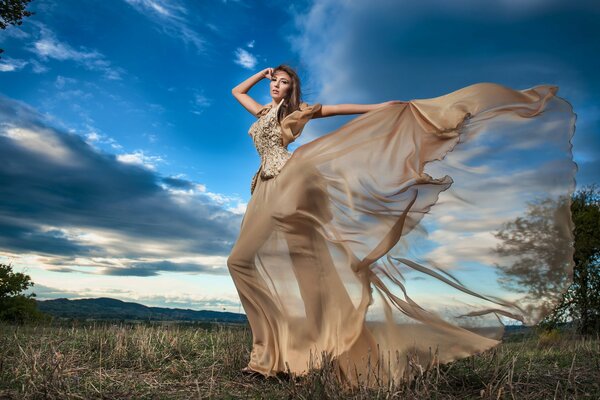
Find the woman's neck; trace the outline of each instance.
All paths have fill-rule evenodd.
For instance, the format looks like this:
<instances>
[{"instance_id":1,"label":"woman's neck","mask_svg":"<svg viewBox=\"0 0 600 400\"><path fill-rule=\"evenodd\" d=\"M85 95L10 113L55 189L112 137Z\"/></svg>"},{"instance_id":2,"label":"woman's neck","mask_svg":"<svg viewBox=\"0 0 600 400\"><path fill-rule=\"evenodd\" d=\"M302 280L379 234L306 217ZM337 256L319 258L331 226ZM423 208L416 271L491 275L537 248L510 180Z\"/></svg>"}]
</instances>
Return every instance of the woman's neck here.
<instances>
[{"instance_id":1,"label":"woman's neck","mask_svg":"<svg viewBox=\"0 0 600 400\"><path fill-rule=\"evenodd\" d=\"M279 102L278 102L273 99L271 103L271 104L273 107L277 107L280 103L284 101L284 99L279 100Z\"/></svg>"}]
</instances>

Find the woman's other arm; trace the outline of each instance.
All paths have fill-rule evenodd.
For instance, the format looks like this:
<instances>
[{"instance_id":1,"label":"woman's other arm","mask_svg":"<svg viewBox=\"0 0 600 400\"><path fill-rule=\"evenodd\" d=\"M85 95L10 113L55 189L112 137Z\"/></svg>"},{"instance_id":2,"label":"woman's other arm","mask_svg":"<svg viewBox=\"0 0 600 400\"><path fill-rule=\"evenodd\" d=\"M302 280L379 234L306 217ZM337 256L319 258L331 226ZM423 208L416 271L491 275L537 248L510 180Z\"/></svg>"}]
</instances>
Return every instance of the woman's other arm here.
<instances>
[{"instance_id":1,"label":"woman's other arm","mask_svg":"<svg viewBox=\"0 0 600 400\"><path fill-rule=\"evenodd\" d=\"M239 101L241 105L245 108L251 113L256 116L259 111L264 107L247 94L247 93L254 85L264 78L271 79L272 73L272 68L267 68L250 77L232 89L232 93L235 98Z\"/></svg>"},{"instance_id":2,"label":"woman's other arm","mask_svg":"<svg viewBox=\"0 0 600 400\"><path fill-rule=\"evenodd\" d=\"M349 104L327 105L322 105L321 110L314 114L313 118L320 118L333 116L338 115L361 114L374 110L378 108L393 104L400 104L406 102L395 100L386 102L374 104Z\"/></svg>"}]
</instances>

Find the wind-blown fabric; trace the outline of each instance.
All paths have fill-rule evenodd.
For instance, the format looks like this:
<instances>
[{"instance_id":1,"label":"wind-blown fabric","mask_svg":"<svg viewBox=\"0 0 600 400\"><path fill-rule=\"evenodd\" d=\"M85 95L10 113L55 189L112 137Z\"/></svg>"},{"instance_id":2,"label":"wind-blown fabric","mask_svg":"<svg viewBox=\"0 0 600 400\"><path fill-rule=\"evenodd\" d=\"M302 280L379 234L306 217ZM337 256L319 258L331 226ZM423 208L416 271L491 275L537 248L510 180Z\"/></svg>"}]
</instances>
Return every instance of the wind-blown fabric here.
<instances>
[{"instance_id":1,"label":"wind-blown fabric","mask_svg":"<svg viewBox=\"0 0 600 400\"><path fill-rule=\"evenodd\" d=\"M570 149L576 116L568 102L557 96L557 86L544 85L521 91L489 83L472 85L443 96L385 106L361 115L332 132L297 148L275 177L258 176L228 266L253 331L253 346L248 367L269 376L283 371L301 374L331 358L342 380L350 384L381 384L408 378L416 369L461 358L495 347L502 337L504 324L519 321L530 325L539 321L557 303L572 279L573 238L569 199L574 187L575 166ZM275 126L282 138L278 145L285 146L296 138L321 105L306 106ZM254 142L276 114L269 105L260 112L254 127Z\"/></svg>"}]
</instances>

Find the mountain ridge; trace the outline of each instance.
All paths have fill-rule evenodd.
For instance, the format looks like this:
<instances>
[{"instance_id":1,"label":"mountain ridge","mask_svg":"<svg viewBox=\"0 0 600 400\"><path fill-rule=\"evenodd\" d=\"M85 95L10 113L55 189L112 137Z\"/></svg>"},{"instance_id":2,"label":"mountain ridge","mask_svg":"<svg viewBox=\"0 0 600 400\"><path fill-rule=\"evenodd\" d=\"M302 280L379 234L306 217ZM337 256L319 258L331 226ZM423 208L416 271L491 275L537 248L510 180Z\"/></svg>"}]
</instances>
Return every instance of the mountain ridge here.
<instances>
[{"instance_id":1,"label":"mountain ridge","mask_svg":"<svg viewBox=\"0 0 600 400\"><path fill-rule=\"evenodd\" d=\"M39 310L56 317L82 319L116 319L139 320L168 321L197 321L204 322L208 321L221 322L247 322L247 317L243 314L223 311L201 310L146 306L135 302L129 302L107 297L98 298L72 299L63 298L44 300L36 300Z\"/></svg>"}]
</instances>

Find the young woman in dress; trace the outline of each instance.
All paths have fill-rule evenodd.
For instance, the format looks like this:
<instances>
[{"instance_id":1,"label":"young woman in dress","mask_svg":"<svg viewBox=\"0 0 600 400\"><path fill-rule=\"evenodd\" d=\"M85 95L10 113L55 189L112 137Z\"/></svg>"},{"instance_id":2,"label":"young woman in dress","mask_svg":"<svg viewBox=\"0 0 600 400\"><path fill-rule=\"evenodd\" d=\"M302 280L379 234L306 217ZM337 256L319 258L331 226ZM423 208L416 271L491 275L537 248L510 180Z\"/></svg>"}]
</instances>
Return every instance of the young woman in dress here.
<instances>
[{"instance_id":1,"label":"young woman in dress","mask_svg":"<svg viewBox=\"0 0 600 400\"><path fill-rule=\"evenodd\" d=\"M227 263L252 330L253 344L247 371L270 377L280 372L302 374L331 360L341 381L354 385L396 382L410 377L417 369L475 354L498 344L507 320L535 323L549 311L569 284L572 262L572 228L567 200L574 187L575 165L572 160L570 142L575 127L571 105L556 95L556 86L544 85L520 91L489 83L475 84L433 99L364 104L310 105L302 101L300 79L289 65L263 69L234 88L231 94L257 119L248 130L261 159L260 166L250 183L252 196L241 224L240 234ZM511 228L510 221L528 214L542 198L549 209L544 215L554 245L553 256L535 264L509 248L498 251L503 242L499 230ZM298 137L310 119L348 114L363 114L337 129L289 152L286 147ZM271 102L263 106L247 94L263 78L269 79ZM551 175L553 184L544 183Z\"/></svg>"}]
</instances>

